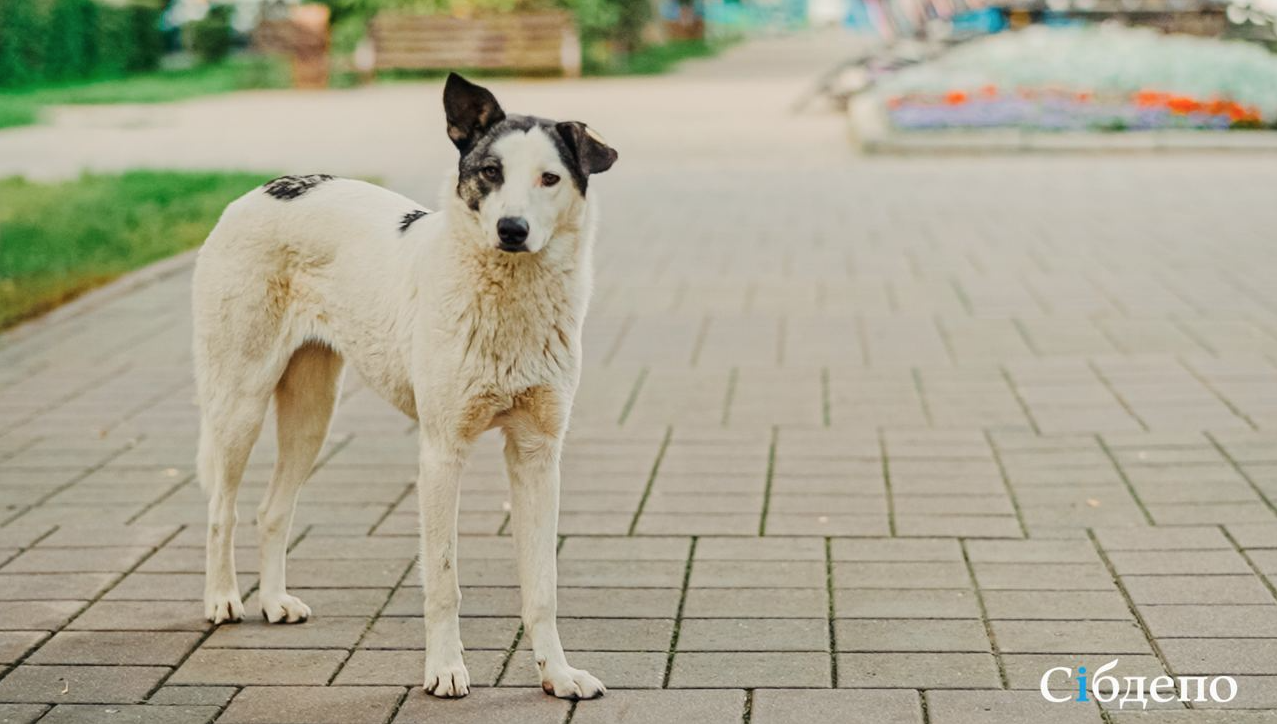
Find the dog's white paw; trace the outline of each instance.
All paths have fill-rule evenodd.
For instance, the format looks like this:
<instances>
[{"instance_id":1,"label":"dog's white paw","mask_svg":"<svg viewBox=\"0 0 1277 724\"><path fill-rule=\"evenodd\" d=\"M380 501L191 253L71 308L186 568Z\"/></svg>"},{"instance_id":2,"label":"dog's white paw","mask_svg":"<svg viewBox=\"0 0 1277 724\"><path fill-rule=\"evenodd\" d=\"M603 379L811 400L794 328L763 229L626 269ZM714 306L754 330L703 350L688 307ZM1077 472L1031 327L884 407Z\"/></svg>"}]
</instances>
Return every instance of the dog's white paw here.
<instances>
[{"instance_id":1,"label":"dog's white paw","mask_svg":"<svg viewBox=\"0 0 1277 724\"><path fill-rule=\"evenodd\" d=\"M243 619L244 611L243 604L238 592L233 591L228 593L214 594L205 594L205 619L214 624L220 624L226 622L237 623Z\"/></svg>"},{"instance_id":2,"label":"dog's white paw","mask_svg":"<svg viewBox=\"0 0 1277 724\"><path fill-rule=\"evenodd\" d=\"M277 596L267 597L261 597L261 610L267 621L271 623L299 623L304 622L311 616L311 609L297 597L285 593Z\"/></svg>"},{"instance_id":3,"label":"dog's white paw","mask_svg":"<svg viewBox=\"0 0 1277 724\"><path fill-rule=\"evenodd\" d=\"M470 680L468 671L459 655L449 663L437 665L428 660L426 664L424 689L428 693L440 698L457 698L466 696L469 692L470 686Z\"/></svg>"},{"instance_id":4,"label":"dog's white paw","mask_svg":"<svg viewBox=\"0 0 1277 724\"><path fill-rule=\"evenodd\" d=\"M548 670L543 671L541 685L544 691L557 697L570 700L591 699L604 695L606 691L605 686L595 677L586 671L565 666L556 671Z\"/></svg>"}]
</instances>

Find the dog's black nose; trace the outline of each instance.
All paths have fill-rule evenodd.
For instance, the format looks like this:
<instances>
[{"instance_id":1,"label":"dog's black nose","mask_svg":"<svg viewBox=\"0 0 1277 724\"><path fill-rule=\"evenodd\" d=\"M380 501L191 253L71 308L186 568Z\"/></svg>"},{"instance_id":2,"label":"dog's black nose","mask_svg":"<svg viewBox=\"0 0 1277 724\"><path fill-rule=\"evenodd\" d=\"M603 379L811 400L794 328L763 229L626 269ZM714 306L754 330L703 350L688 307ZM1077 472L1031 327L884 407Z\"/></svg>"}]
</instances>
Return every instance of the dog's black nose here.
<instances>
[{"instance_id":1,"label":"dog's black nose","mask_svg":"<svg viewBox=\"0 0 1277 724\"><path fill-rule=\"evenodd\" d=\"M497 224L497 229L501 249L508 251L521 251L526 250L524 245L529 233L529 225L523 217L502 217Z\"/></svg>"}]
</instances>

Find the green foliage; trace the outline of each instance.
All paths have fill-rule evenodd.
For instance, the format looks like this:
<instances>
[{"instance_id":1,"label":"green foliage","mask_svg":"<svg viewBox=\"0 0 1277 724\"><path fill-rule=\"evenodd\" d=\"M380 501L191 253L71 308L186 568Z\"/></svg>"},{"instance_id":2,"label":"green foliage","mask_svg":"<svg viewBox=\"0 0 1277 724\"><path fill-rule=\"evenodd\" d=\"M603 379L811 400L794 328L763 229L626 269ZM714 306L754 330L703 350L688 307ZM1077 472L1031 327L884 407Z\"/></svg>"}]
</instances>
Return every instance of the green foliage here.
<instances>
[{"instance_id":1,"label":"green foliage","mask_svg":"<svg viewBox=\"0 0 1277 724\"><path fill-rule=\"evenodd\" d=\"M233 39L233 30L231 22L234 8L230 5L212 5L206 17L189 25L191 49L204 64L214 64L226 59L232 49Z\"/></svg>"},{"instance_id":2,"label":"green foliage","mask_svg":"<svg viewBox=\"0 0 1277 724\"><path fill-rule=\"evenodd\" d=\"M0 328L48 309L73 296L128 271L201 244L228 202L266 180L262 175L238 173L129 172L121 175L86 175L75 181L43 185L18 178L0 179Z\"/></svg>"},{"instance_id":3,"label":"green foliage","mask_svg":"<svg viewBox=\"0 0 1277 724\"><path fill-rule=\"evenodd\" d=\"M124 73L155 69L158 63L162 49L159 21L160 10L154 7L101 5L91 0L0 0L0 88L18 88L44 83L117 76Z\"/></svg>"},{"instance_id":4,"label":"green foliage","mask_svg":"<svg viewBox=\"0 0 1277 724\"><path fill-rule=\"evenodd\" d=\"M22 86L42 79L46 21L43 10L32 0L0 0L0 86Z\"/></svg>"}]
</instances>

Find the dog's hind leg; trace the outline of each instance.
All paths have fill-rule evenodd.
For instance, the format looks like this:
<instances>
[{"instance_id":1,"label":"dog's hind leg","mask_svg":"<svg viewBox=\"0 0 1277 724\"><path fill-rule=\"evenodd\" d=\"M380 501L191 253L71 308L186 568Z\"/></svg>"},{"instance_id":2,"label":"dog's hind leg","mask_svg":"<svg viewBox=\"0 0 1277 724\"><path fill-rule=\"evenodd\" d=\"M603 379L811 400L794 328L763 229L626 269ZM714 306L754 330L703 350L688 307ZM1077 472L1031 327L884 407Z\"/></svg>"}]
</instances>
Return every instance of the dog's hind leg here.
<instances>
[{"instance_id":1,"label":"dog's hind leg","mask_svg":"<svg viewBox=\"0 0 1277 724\"><path fill-rule=\"evenodd\" d=\"M237 580L234 557L234 534L237 521L236 500L238 491L251 450L258 437L269 401L268 395L250 396L237 391L227 397L203 404L198 464L202 484L209 493L206 560L205 617L215 624L240 621L243 615L243 606Z\"/></svg>"},{"instance_id":2,"label":"dog's hind leg","mask_svg":"<svg viewBox=\"0 0 1277 724\"><path fill-rule=\"evenodd\" d=\"M276 463L266 494L257 510L261 579L259 598L263 615L270 623L306 621L311 612L307 605L286 591L285 573L287 549L293 516L299 491L307 478L327 436L331 419L340 391L343 361L340 355L322 344L307 343L294 352L275 390L278 450Z\"/></svg>"},{"instance_id":3,"label":"dog's hind leg","mask_svg":"<svg viewBox=\"0 0 1277 724\"><path fill-rule=\"evenodd\" d=\"M467 445L427 431L429 425L423 420L418 484L421 536L420 564L423 584L426 649L424 688L426 692L444 698L462 697L469 693L469 676L463 660L459 626L460 589L458 583L456 557L460 478Z\"/></svg>"},{"instance_id":4,"label":"dog's hind leg","mask_svg":"<svg viewBox=\"0 0 1277 724\"><path fill-rule=\"evenodd\" d=\"M595 698L607 692L602 683L589 672L571 667L567 662L557 629L557 525L559 508L561 435L547 435L538 425L512 424L506 428L505 456L511 485L512 499L511 520L516 551L522 599L522 619L533 650L543 690L557 697L576 700Z\"/></svg>"}]
</instances>

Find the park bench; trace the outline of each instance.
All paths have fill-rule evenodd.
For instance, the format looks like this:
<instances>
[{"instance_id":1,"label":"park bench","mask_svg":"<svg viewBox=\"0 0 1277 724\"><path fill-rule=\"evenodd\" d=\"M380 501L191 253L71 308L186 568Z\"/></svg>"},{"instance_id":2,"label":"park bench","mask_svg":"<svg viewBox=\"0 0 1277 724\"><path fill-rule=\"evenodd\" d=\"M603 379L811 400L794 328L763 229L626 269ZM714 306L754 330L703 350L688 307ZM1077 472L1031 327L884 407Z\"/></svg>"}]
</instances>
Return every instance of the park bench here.
<instances>
[{"instance_id":1,"label":"park bench","mask_svg":"<svg viewBox=\"0 0 1277 724\"><path fill-rule=\"evenodd\" d=\"M370 24L374 69L379 70L427 70L482 69L534 72L555 72L570 76L580 75L580 44L572 17L568 12L548 11L481 16L469 18L389 12L378 13Z\"/></svg>"}]
</instances>

